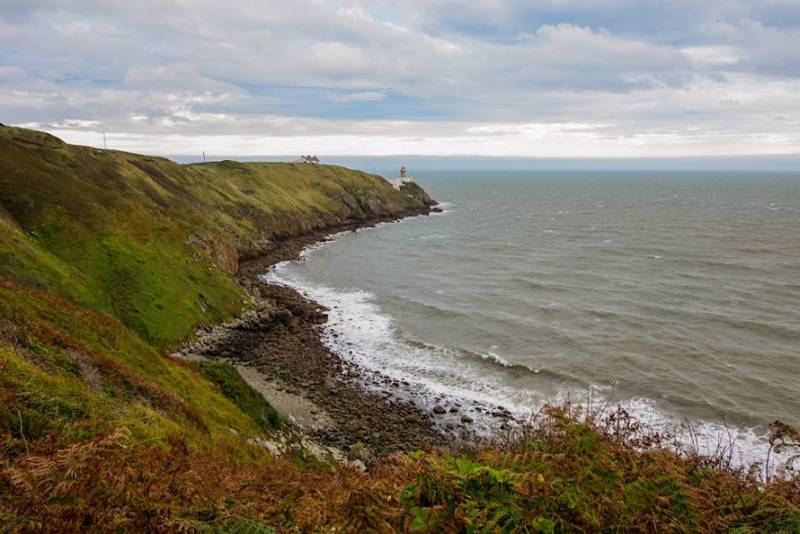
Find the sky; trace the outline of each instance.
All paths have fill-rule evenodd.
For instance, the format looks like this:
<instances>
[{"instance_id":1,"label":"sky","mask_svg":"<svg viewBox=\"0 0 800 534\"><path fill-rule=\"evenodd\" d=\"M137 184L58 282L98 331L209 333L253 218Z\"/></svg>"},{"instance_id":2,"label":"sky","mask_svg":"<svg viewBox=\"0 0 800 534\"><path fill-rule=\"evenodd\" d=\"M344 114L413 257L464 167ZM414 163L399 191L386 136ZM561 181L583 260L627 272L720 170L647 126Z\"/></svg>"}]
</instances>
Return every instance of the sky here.
<instances>
[{"instance_id":1,"label":"sky","mask_svg":"<svg viewBox=\"0 0 800 534\"><path fill-rule=\"evenodd\" d=\"M376 0L372 1L278 0L0 0L0 122L45 130L71 142L103 147L103 131L110 148L165 155L196 154L256 155L261 154L495 156L546 158L618 158L800 154L800 0L537 0Z\"/></svg>"}]
</instances>

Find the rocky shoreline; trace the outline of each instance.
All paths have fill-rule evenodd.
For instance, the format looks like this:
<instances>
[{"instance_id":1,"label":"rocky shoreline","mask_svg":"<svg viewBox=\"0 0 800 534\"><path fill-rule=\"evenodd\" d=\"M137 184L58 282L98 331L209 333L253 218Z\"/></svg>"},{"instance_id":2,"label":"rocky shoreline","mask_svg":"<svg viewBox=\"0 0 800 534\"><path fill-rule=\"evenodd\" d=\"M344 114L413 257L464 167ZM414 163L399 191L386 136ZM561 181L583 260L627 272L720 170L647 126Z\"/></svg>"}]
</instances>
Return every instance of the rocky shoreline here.
<instances>
[{"instance_id":1,"label":"rocky shoreline","mask_svg":"<svg viewBox=\"0 0 800 534\"><path fill-rule=\"evenodd\" d=\"M357 459L368 464L387 454L433 447L445 447L475 437L470 425L473 420L457 402L444 399L430 410L413 401L416 393L411 384L374 373L367 373L354 364L342 359L323 343L319 329L327 321L326 309L289 287L266 283L261 277L273 264L298 258L302 250L339 232L363 228L404 218L398 217L352 222L275 242L259 256L240 262L238 278L254 298L254 307L233 322L201 331L197 341L183 348L179 354L185 357L222 358L234 364L244 378L304 435L321 445L340 451L350 459ZM426 215L437 208L426 208L403 216ZM510 413L499 411L499 420L510 419Z\"/></svg>"}]
</instances>

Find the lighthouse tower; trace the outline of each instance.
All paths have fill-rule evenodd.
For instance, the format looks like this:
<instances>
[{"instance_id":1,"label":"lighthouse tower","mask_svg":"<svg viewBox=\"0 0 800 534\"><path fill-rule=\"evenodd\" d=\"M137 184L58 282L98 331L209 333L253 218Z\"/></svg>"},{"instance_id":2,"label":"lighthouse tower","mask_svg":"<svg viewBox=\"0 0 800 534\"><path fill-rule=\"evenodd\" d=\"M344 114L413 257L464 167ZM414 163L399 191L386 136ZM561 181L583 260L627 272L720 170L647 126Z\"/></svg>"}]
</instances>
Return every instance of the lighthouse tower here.
<instances>
[{"instance_id":1,"label":"lighthouse tower","mask_svg":"<svg viewBox=\"0 0 800 534\"><path fill-rule=\"evenodd\" d=\"M400 173L399 177L394 177L387 180L392 184L394 188L399 190L402 184L413 182L413 178L409 177L405 166L401 166Z\"/></svg>"}]
</instances>

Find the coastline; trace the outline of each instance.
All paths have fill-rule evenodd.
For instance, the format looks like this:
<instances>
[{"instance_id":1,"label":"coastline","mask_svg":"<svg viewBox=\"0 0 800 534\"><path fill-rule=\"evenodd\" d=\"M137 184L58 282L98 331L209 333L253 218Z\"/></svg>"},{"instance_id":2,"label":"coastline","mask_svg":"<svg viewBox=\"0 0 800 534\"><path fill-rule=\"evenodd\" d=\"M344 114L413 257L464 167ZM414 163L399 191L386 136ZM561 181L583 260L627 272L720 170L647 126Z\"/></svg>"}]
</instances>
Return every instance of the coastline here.
<instances>
[{"instance_id":1,"label":"coastline","mask_svg":"<svg viewBox=\"0 0 800 534\"><path fill-rule=\"evenodd\" d=\"M501 406L479 401L471 401L445 394L424 398L418 386L362 367L325 345L321 330L328 320L326 307L302 294L298 290L280 283L267 282L264 276L272 267L282 262L299 260L304 251L321 243L332 241L336 235L442 211L437 204L395 216L354 220L271 242L261 253L240 261L237 279L253 298L254 306L232 322L201 329L197 340L182 347L176 354L181 357L225 360L232 364L247 383L262 395L290 424L293 435L301 434L305 447L331 455L346 466L354 460L370 466L391 453L420 450L458 448L459 444L474 445L495 432L513 428L514 423L524 423L525 418ZM670 420L653 422L652 415L643 417L639 419L650 429L674 434L680 431L681 423ZM713 440L730 433L728 428L701 421L692 431ZM746 435L746 445L736 444L741 436L729 445L737 447L735 465L751 465L754 460L750 457L751 439ZM682 436L684 446L692 445L690 436Z\"/></svg>"},{"instance_id":2,"label":"coastline","mask_svg":"<svg viewBox=\"0 0 800 534\"><path fill-rule=\"evenodd\" d=\"M396 217L383 217L345 223L274 242L259 255L243 260L239 265L238 280L253 297L254 306L235 321L200 331L197 340L183 347L177 354L189 358L225 359L234 365L245 380L263 395L268 402L301 433L318 444L341 452L349 458L369 464L388 454L434 447L440 448L476 437L471 427L472 419L459 413L459 406L449 401L428 411L413 401L414 393L410 384L366 371L338 355L324 344L320 330L327 320L326 309L290 287L265 282L262 277L271 266L284 261L299 259L300 253L308 247L331 239L331 235L436 212L436 207L427 207ZM512 419L510 413L500 412L498 420Z\"/></svg>"}]
</instances>

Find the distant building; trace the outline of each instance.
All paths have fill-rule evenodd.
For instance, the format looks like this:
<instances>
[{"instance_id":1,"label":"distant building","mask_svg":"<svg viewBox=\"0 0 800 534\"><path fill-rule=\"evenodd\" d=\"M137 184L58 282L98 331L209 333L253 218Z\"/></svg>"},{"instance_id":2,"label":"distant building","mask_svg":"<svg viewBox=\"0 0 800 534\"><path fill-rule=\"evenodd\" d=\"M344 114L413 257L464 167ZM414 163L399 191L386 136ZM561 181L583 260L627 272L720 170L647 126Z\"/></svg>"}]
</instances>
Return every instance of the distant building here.
<instances>
[{"instance_id":1,"label":"distant building","mask_svg":"<svg viewBox=\"0 0 800 534\"><path fill-rule=\"evenodd\" d=\"M400 176L391 178L388 180L394 188L399 190L402 185L406 183L411 183L415 181L407 174L407 170L405 166L401 166L400 171Z\"/></svg>"},{"instance_id":2,"label":"distant building","mask_svg":"<svg viewBox=\"0 0 800 534\"><path fill-rule=\"evenodd\" d=\"M301 155L298 159L293 162L296 163L302 163L315 164L319 164L320 162L319 158L317 156L305 155Z\"/></svg>"}]
</instances>

